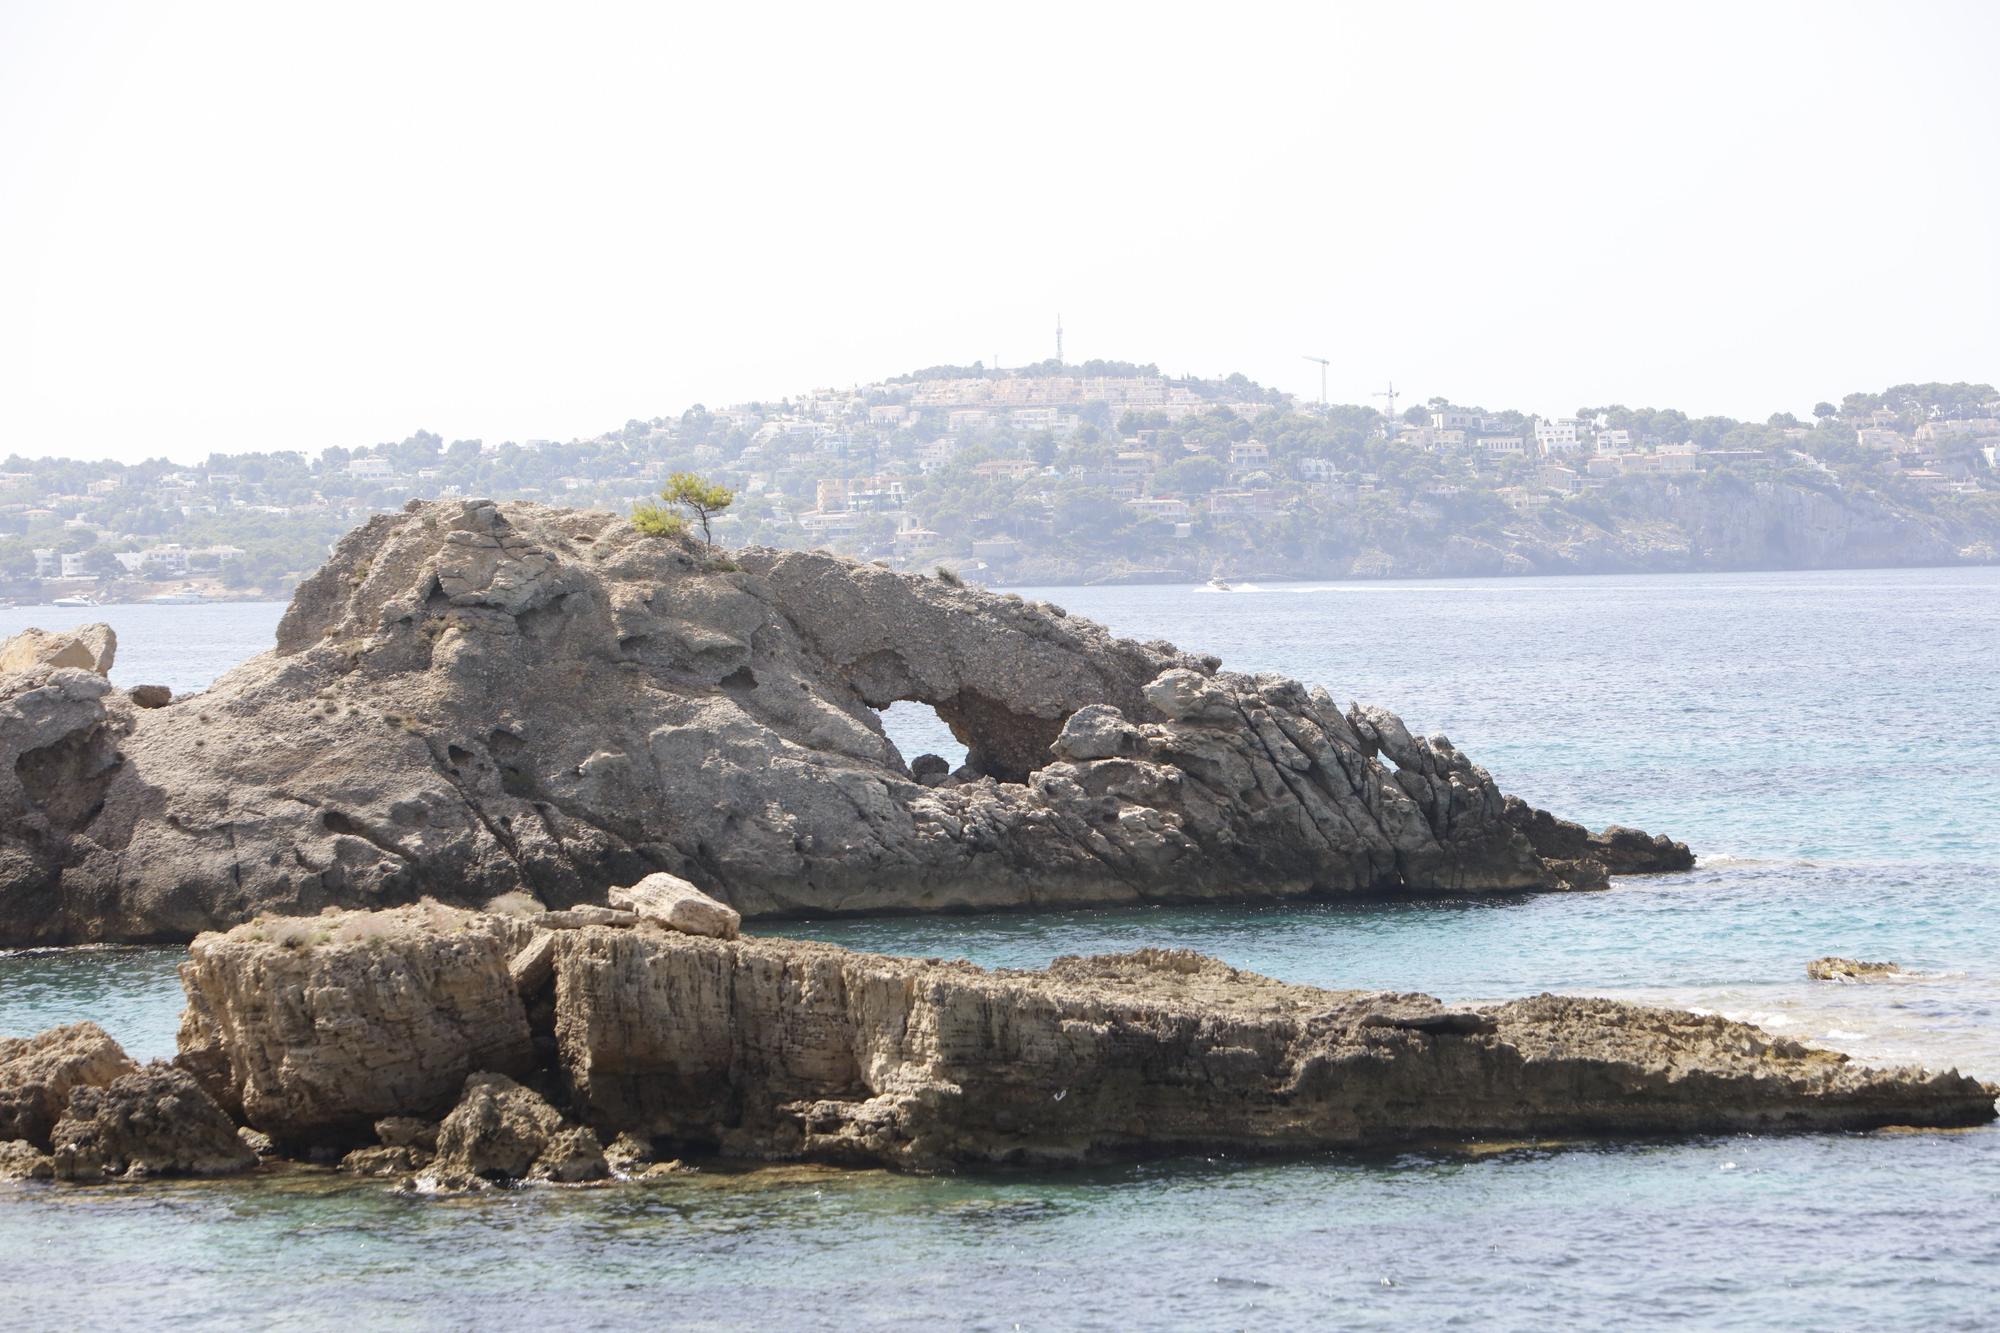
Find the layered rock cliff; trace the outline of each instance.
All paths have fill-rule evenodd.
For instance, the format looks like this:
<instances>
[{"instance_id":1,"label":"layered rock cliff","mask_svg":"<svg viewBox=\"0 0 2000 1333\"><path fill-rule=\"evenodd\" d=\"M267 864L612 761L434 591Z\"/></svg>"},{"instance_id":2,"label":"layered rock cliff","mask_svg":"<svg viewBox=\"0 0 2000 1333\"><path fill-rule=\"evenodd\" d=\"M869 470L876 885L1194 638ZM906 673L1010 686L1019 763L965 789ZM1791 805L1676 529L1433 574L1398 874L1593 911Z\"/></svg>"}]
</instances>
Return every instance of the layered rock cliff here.
<instances>
[{"instance_id":1,"label":"layered rock cliff","mask_svg":"<svg viewBox=\"0 0 2000 1333\"><path fill-rule=\"evenodd\" d=\"M1472 1009L1450 1009L1429 996L1324 990L1281 983L1181 950L1059 960L1044 972L988 971L965 963L869 955L804 941L705 938L641 924L563 929L420 907L391 914L325 917L313 938L271 938L268 922L197 940L186 975L192 1008L182 1037L212 1094L284 1144L357 1149L357 1168L385 1155L414 1166L412 1118L445 1124L432 1138L446 1174L578 1177L602 1170L597 1143L639 1144L643 1156L692 1151L928 1169L999 1163L1077 1163L1203 1148L1278 1151L1468 1139L1971 1125L1993 1120L1996 1088L1954 1073L1872 1068L1719 1017L1549 995ZM509 958L491 945L511 935L525 952L551 937L555 964L548 978L510 988ZM260 998L272 988L339 998L345 1020L303 1023ZM479 1051L493 1053L534 1091L481 1071ZM465 1026L470 995L489 1026ZM524 1028L544 1055L524 1062Z\"/></svg>"},{"instance_id":2,"label":"layered rock cliff","mask_svg":"<svg viewBox=\"0 0 2000 1333\"><path fill-rule=\"evenodd\" d=\"M521 889L556 907L601 902L607 889L659 870L684 876L748 916L1344 895L1500 893L1602 884L1606 865L1583 830L1508 804L1489 776L1442 737L1419 738L1381 709L1339 710L1327 693L1279 677L1236 675L1164 643L1136 644L1045 606L819 555L750 550L725 561L673 540L645 537L619 517L516 504L433 502L369 521L296 594L274 647L197 696L156 708L111 687L99 672L36 658L0 683L0 944L182 939L268 911L298 914L435 899L468 905ZM877 710L901 699L930 703L969 749L958 775L907 762L885 736ZM1683 846L1639 836L1619 870L1679 868L1692 862Z\"/></svg>"}]
</instances>

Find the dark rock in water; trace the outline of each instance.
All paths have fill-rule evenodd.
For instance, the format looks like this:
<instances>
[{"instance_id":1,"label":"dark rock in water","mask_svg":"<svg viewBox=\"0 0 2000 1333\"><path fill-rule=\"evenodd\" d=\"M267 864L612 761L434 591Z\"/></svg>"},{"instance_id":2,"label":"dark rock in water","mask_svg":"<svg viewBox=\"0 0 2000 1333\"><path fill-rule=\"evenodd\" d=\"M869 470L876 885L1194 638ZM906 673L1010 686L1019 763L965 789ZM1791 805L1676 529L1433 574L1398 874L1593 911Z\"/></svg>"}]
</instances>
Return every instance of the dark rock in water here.
<instances>
[{"instance_id":1,"label":"dark rock in water","mask_svg":"<svg viewBox=\"0 0 2000 1333\"><path fill-rule=\"evenodd\" d=\"M106 1087L81 1087L72 1092L66 1112L51 1134L51 1153L57 1178L80 1181L175 1175L225 1175L248 1170L257 1164L257 1154L239 1138L235 1125L188 1072L157 1063L117 1079Z\"/></svg>"},{"instance_id":2,"label":"dark rock in water","mask_svg":"<svg viewBox=\"0 0 2000 1333\"><path fill-rule=\"evenodd\" d=\"M1696 858L1686 845L1661 835L1649 835L1640 830L1614 825L1599 834L1535 808L1514 797L1505 798L1505 819L1526 836L1538 855L1551 860L1595 860L1610 874L1623 875L1685 871L1693 868Z\"/></svg>"},{"instance_id":3,"label":"dark rock in water","mask_svg":"<svg viewBox=\"0 0 2000 1333\"><path fill-rule=\"evenodd\" d=\"M911 761L910 768L912 776L921 786L932 787L941 785L951 772L950 763L940 756L933 754L923 754Z\"/></svg>"},{"instance_id":4,"label":"dark rock in water","mask_svg":"<svg viewBox=\"0 0 2000 1333\"><path fill-rule=\"evenodd\" d=\"M747 917L1148 902L1524 892L1582 882L1554 863L1599 859L1615 873L1687 863L1684 847L1617 831L1599 837L1506 803L1490 777L1441 737L1418 738L1382 709L1339 710L1326 693L1277 676L1235 675L1164 643L1138 644L1040 605L819 554L745 549L724 566L691 545L642 535L616 516L478 501L418 503L356 529L293 598L273 649L170 708L141 708L96 673L40 664L0 679L0 944L185 938L258 915L404 904L425 896L468 905L523 890L556 910L603 902L606 890L659 870L683 877ZM909 771L884 734L878 710L903 699L929 703L969 751L956 782Z\"/></svg>"},{"instance_id":5,"label":"dark rock in water","mask_svg":"<svg viewBox=\"0 0 2000 1333\"><path fill-rule=\"evenodd\" d=\"M1807 964L1806 972L1809 979L1827 981L1851 982L1872 980L1893 976L1907 975L1899 965L1891 962L1868 962L1828 955Z\"/></svg>"},{"instance_id":6,"label":"dark rock in water","mask_svg":"<svg viewBox=\"0 0 2000 1333\"><path fill-rule=\"evenodd\" d=\"M66 1109L75 1088L106 1086L140 1068L104 1030L95 1023L84 1022L51 1029L26 1039L0 1039L0 1141L22 1140L44 1150L49 1146L51 1131Z\"/></svg>"}]
</instances>

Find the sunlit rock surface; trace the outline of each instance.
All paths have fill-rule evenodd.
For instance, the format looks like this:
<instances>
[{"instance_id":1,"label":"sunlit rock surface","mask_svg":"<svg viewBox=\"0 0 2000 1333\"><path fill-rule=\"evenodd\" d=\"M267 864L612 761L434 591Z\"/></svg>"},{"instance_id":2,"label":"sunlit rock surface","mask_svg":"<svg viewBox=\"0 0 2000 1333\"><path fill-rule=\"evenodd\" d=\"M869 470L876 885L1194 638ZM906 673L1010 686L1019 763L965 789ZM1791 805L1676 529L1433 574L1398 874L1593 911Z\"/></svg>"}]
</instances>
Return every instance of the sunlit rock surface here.
<instances>
[{"instance_id":1,"label":"sunlit rock surface","mask_svg":"<svg viewBox=\"0 0 2000 1333\"><path fill-rule=\"evenodd\" d=\"M757 916L1355 895L1502 893L1603 884L1601 850L1509 806L1489 776L1442 737L1419 738L1380 708L1340 710L1326 693L1280 677L1235 675L1163 643L1135 644L1053 607L820 555L749 549L724 560L604 514L475 501L422 503L369 521L296 593L274 647L198 695L143 709L93 671L40 664L0 682L0 943L183 939L259 915L437 900L470 904L522 890L557 908L593 903L655 871L677 875L751 919ZM966 769L918 781L883 732L878 709L905 699L931 704L969 749ZM1618 871L1677 868L1687 850L1638 837Z\"/></svg>"}]
</instances>

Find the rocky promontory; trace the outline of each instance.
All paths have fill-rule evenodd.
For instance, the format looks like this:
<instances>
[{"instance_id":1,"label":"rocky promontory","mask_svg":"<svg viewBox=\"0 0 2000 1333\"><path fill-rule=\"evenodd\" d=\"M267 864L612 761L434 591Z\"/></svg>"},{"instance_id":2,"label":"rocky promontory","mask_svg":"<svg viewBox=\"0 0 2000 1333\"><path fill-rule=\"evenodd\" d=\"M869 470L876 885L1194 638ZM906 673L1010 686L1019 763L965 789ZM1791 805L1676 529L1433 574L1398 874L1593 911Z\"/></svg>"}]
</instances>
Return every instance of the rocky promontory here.
<instances>
[{"instance_id":1,"label":"rocky promontory","mask_svg":"<svg viewBox=\"0 0 2000 1333\"><path fill-rule=\"evenodd\" d=\"M1235 674L1168 644L1125 641L1058 608L817 554L748 549L724 557L604 514L472 501L418 503L357 528L295 596L273 648L189 699L110 685L110 644L27 644L0 658L0 945L185 939L269 912L299 915L434 900L467 905L522 891L556 909L604 903L609 889L660 871L684 877L746 917L1357 895L1468 895L1602 886L1606 874L1685 868L1686 847L1624 829L1598 836L1513 800L1443 736L1419 737L1381 708L1349 707L1287 678ZM903 699L930 704L969 750L964 767L897 753L876 711Z\"/></svg>"},{"instance_id":2,"label":"rocky promontory","mask_svg":"<svg viewBox=\"0 0 2000 1333\"><path fill-rule=\"evenodd\" d=\"M90 1024L0 1047L1 1171L78 1179L245 1170L255 1163L250 1147L429 1189L476 1188L500 1180L575 1182L673 1172L668 1160L690 1154L932 1170L1017 1164L1066 1165L1199 1150L1271 1153L1445 1142L1980 1125L1994 1119L1996 1087L1950 1072L1871 1068L1722 1017L1554 995L1457 1008L1420 994L1325 990L1281 983L1184 950L1061 959L1042 971L987 970L962 962L860 954L814 942L685 933L669 925L673 904L699 898L684 884L589 925L518 898L484 914L428 903L382 912L265 919L195 940L182 973L188 1000L175 1065L136 1069Z\"/></svg>"}]
</instances>

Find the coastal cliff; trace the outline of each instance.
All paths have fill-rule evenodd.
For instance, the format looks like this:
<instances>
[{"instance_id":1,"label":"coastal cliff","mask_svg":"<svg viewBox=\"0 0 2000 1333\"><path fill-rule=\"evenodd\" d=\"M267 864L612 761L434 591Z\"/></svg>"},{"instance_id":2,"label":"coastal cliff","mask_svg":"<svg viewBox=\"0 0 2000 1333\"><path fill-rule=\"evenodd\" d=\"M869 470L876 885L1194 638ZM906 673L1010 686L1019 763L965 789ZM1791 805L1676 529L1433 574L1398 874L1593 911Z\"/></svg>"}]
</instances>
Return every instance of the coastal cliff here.
<instances>
[{"instance_id":1,"label":"coastal cliff","mask_svg":"<svg viewBox=\"0 0 2000 1333\"><path fill-rule=\"evenodd\" d=\"M1381 708L1339 709L1326 693L1280 677L1239 675L1166 644L1124 641L1057 608L819 554L748 550L723 558L681 541L643 536L614 515L475 501L420 503L357 528L296 596L269 651L187 700L111 688L104 667L26 650L0 691L0 944L183 939L267 912L298 914L435 899L469 905L521 890L554 907L602 903L608 890L657 870L684 876L748 917L1356 895L1456 895L1602 886L1606 873L1686 868L1686 847L1624 829L1597 836L1512 800L1443 736L1419 737ZM969 750L965 768L896 752L876 710L903 699L931 704Z\"/></svg>"},{"instance_id":2,"label":"coastal cliff","mask_svg":"<svg viewBox=\"0 0 2000 1333\"><path fill-rule=\"evenodd\" d=\"M180 1059L213 1098L290 1152L350 1152L371 1173L383 1158L412 1170L410 1121L445 1122L441 1151L456 1119L518 1124L515 1176L526 1175L555 1141L639 1144L642 1158L688 1153L930 1169L1018 1163L1076 1164L1164 1152L1227 1148L1266 1152L1524 1136L1620 1136L1981 1124L1994 1118L1995 1088L1953 1073L1869 1068L1720 1017L1555 995L1456 1009L1425 995L1326 990L1280 983L1183 950L1060 959L1043 971L987 970L961 962L868 955L808 941L691 936L646 913L626 924L572 926L566 913L491 915L420 905L391 912L254 923L196 940L182 972L189 998ZM546 952L545 970L515 963Z\"/></svg>"}]
</instances>

